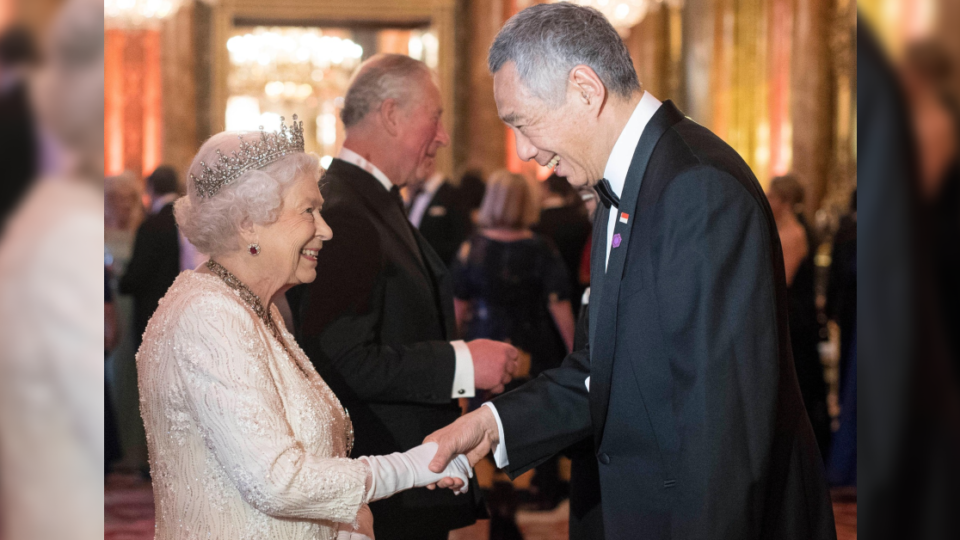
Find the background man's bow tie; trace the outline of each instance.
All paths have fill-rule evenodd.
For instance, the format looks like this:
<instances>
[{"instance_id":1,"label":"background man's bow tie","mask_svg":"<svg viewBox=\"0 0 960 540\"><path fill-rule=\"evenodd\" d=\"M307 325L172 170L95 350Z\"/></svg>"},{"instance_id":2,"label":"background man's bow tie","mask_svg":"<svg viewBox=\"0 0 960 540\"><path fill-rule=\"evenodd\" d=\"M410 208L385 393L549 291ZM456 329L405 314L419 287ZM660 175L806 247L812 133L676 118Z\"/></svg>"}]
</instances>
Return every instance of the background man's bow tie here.
<instances>
[{"instance_id":1,"label":"background man's bow tie","mask_svg":"<svg viewBox=\"0 0 960 540\"><path fill-rule=\"evenodd\" d=\"M611 206L619 208L620 201L619 197L615 195L607 179L604 178L594 187L601 201L608 210Z\"/></svg>"}]
</instances>

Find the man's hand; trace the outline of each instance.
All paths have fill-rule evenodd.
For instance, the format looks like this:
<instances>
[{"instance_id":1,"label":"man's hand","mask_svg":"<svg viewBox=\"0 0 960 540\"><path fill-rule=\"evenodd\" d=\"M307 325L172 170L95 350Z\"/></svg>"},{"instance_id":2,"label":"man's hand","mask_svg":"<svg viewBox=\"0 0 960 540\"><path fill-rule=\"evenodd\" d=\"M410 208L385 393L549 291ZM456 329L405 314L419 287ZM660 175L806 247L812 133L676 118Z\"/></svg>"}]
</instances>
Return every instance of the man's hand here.
<instances>
[{"instance_id":1,"label":"man's hand","mask_svg":"<svg viewBox=\"0 0 960 540\"><path fill-rule=\"evenodd\" d=\"M518 353L517 349L509 344L485 339L478 339L466 343L473 359L474 367L475 387L479 389L490 390L494 393L499 393L504 390L504 386L512 380L512 375L516 372Z\"/></svg>"},{"instance_id":2,"label":"man's hand","mask_svg":"<svg viewBox=\"0 0 960 540\"><path fill-rule=\"evenodd\" d=\"M493 414L489 407L481 407L477 410L461 417L452 424L435 432L427 437L424 442L435 442L438 446L437 451L429 466L430 470L436 472L443 471L451 460L458 454L465 454L471 467L491 451L492 447L499 443L499 436L497 424ZM452 479L444 478L435 484L427 487L431 489L435 487L446 488L451 487Z\"/></svg>"}]
</instances>

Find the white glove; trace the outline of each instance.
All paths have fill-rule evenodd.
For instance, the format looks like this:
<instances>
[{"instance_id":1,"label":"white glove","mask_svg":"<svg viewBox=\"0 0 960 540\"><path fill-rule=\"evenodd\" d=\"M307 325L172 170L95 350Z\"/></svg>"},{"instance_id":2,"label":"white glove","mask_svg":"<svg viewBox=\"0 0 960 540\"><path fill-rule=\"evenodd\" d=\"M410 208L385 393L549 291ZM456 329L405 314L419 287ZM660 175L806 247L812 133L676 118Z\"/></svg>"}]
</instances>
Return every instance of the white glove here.
<instances>
[{"instance_id":1,"label":"white glove","mask_svg":"<svg viewBox=\"0 0 960 540\"><path fill-rule=\"evenodd\" d=\"M371 470L371 480L368 486L367 502L372 502L389 497L398 492L417 487L425 487L447 477L460 479L464 484L458 493L467 493L469 480L474 474L465 455L458 455L446 468L442 473L434 473L427 468L439 448L436 443L431 442L416 447L406 452L380 456L364 456L359 458L367 463Z\"/></svg>"},{"instance_id":2,"label":"white glove","mask_svg":"<svg viewBox=\"0 0 960 540\"><path fill-rule=\"evenodd\" d=\"M336 540L374 540L373 517L371 510L367 504L363 504L358 511L355 524L339 524Z\"/></svg>"}]
</instances>

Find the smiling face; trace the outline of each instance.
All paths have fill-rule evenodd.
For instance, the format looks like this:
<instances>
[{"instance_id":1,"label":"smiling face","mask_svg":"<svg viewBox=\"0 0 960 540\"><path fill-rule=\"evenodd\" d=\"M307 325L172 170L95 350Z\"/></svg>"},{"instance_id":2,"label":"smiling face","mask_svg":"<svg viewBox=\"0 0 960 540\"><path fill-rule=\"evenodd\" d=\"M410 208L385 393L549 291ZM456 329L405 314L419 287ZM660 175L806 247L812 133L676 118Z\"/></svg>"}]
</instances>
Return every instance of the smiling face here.
<instances>
[{"instance_id":1,"label":"smiling face","mask_svg":"<svg viewBox=\"0 0 960 540\"><path fill-rule=\"evenodd\" d=\"M529 91L521 81L514 62L510 61L494 74L494 95L500 117L512 130L516 136L517 154L524 161L534 160L540 165L554 167L554 173L565 178L573 186L593 185L602 178L604 163L597 163L597 153L594 149L595 142L596 120L592 110L577 98L577 91L568 82L564 102L558 105L544 101Z\"/></svg>"},{"instance_id":2,"label":"smiling face","mask_svg":"<svg viewBox=\"0 0 960 540\"><path fill-rule=\"evenodd\" d=\"M261 248L262 267L269 269L285 280L284 284L288 286L312 282L316 277L317 256L324 242L330 240L334 234L321 215L323 200L318 185L317 179L310 174L301 174L284 195L280 214L276 222L263 226L255 226L257 238Z\"/></svg>"},{"instance_id":3,"label":"smiling face","mask_svg":"<svg viewBox=\"0 0 960 540\"><path fill-rule=\"evenodd\" d=\"M417 84L418 88L403 109L397 140L401 157L399 165L400 171L399 185L405 185L415 179L418 171L422 171L428 165L427 161L435 160L438 149L448 145L450 140L441 120L443 111L441 94L437 86L428 76L424 75Z\"/></svg>"}]
</instances>

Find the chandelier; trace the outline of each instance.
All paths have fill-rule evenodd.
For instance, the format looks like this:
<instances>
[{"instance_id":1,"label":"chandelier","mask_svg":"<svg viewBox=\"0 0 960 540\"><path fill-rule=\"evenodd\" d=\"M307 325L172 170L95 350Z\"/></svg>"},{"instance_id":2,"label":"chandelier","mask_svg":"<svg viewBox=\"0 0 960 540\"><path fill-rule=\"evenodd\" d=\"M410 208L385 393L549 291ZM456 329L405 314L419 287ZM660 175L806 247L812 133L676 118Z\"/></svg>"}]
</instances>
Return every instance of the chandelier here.
<instances>
[{"instance_id":1,"label":"chandelier","mask_svg":"<svg viewBox=\"0 0 960 540\"><path fill-rule=\"evenodd\" d=\"M363 54L363 48L351 40L325 35L320 30L297 28L257 28L254 32L231 37L227 42L231 63L238 66L251 65L269 66L280 64L306 64L318 68L328 68L332 65L350 68L360 60Z\"/></svg>"},{"instance_id":2,"label":"chandelier","mask_svg":"<svg viewBox=\"0 0 960 540\"><path fill-rule=\"evenodd\" d=\"M182 0L104 0L104 18L106 27L121 28L136 28L152 26L157 24L164 19L176 13L182 4Z\"/></svg>"},{"instance_id":3,"label":"chandelier","mask_svg":"<svg viewBox=\"0 0 960 540\"><path fill-rule=\"evenodd\" d=\"M682 0L568 0L582 6L595 8L602 13L622 36L629 34L629 30L641 22L651 7L665 4L678 8L682 6Z\"/></svg>"}]
</instances>

